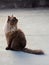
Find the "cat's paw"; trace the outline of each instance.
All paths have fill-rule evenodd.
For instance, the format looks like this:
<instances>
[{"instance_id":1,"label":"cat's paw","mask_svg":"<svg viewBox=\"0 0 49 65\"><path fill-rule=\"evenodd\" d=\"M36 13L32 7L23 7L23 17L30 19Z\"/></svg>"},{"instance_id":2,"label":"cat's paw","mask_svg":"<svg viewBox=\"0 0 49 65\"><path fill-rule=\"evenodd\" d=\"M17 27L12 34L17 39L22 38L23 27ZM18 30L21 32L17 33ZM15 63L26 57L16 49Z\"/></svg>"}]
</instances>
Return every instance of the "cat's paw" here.
<instances>
[{"instance_id":1,"label":"cat's paw","mask_svg":"<svg viewBox=\"0 0 49 65\"><path fill-rule=\"evenodd\" d=\"M8 47L6 47L6 50L10 50L10 48Z\"/></svg>"}]
</instances>

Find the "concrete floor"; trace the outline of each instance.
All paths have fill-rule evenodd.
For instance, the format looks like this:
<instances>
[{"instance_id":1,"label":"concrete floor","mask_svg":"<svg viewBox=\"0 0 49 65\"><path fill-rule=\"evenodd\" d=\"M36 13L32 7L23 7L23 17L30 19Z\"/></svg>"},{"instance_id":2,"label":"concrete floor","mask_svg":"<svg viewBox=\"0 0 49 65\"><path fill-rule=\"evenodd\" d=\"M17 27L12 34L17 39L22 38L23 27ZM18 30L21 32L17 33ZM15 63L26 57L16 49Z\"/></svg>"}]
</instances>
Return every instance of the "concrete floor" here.
<instances>
[{"instance_id":1,"label":"concrete floor","mask_svg":"<svg viewBox=\"0 0 49 65\"><path fill-rule=\"evenodd\" d=\"M37 65L49 65L49 10L0 10L0 65L34 65L32 64ZM12 15L12 14L18 18L19 20L18 24L18 28L21 28L24 32L26 36L27 42L27 46L26 47L33 49L42 49L45 53L45 55L37 55L25 53L23 52L13 51L7 50L9 51L5 50L6 46L7 46L6 41L3 30L5 21L7 21L7 19L8 15Z\"/></svg>"}]
</instances>

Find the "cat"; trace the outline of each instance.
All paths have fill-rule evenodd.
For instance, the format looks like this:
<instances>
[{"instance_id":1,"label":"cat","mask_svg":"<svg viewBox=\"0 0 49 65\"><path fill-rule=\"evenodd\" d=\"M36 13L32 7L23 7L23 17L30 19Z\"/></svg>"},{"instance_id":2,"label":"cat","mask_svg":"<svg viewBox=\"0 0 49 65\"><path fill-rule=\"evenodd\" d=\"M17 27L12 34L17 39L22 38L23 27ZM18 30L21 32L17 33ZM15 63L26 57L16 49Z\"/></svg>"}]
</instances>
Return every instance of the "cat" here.
<instances>
[{"instance_id":1,"label":"cat","mask_svg":"<svg viewBox=\"0 0 49 65\"><path fill-rule=\"evenodd\" d=\"M40 55L45 53L41 50L33 50L26 48L25 49L26 43L26 38L24 32L20 29L17 28L18 19L12 15L13 16L8 16L8 17L4 30L5 28L5 34L7 42L8 47L7 45L6 50L12 50L17 51L21 51L32 54L39 54Z\"/></svg>"}]
</instances>

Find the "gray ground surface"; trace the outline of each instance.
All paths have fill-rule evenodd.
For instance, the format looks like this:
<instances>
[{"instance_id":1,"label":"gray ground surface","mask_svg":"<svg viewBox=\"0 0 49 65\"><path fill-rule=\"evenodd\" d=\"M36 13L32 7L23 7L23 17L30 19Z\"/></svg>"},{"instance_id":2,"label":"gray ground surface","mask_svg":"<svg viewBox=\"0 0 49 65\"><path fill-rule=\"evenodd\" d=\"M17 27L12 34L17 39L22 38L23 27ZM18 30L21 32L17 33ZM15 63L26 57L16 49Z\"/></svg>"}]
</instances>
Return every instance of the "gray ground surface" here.
<instances>
[{"instance_id":1,"label":"gray ground surface","mask_svg":"<svg viewBox=\"0 0 49 65\"><path fill-rule=\"evenodd\" d=\"M49 65L49 10L0 10L0 65ZM45 53L45 55L38 55L30 54L22 52L10 51L5 50L6 46L7 46L6 41L3 30L4 24L6 20L7 22L7 19L8 15L12 15L12 14L18 18L19 20L18 24L18 28L21 28L24 32L26 36L27 42L27 46L26 47L33 49L42 49Z\"/></svg>"}]
</instances>

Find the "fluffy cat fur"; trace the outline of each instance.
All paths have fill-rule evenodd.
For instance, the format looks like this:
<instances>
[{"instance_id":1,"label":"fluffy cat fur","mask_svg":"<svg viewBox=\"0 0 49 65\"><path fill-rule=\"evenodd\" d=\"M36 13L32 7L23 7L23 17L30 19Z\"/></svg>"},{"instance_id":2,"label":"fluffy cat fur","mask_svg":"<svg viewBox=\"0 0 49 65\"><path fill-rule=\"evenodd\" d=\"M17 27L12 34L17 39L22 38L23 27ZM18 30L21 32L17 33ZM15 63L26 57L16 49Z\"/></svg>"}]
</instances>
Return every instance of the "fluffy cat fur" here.
<instances>
[{"instance_id":1,"label":"fluffy cat fur","mask_svg":"<svg viewBox=\"0 0 49 65\"><path fill-rule=\"evenodd\" d=\"M7 20L4 30L5 28L5 34L7 42L8 47L7 45L6 50L10 50L21 51L33 54L43 54L45 53L41 50L33 50L26 48L25 49L26 44L26 40L25 35L22 31L22 30L17 28L18 19L16 17L12 16L10 16L12 17L8 16L8 20Z\"/></svg>"}]
</instances>

